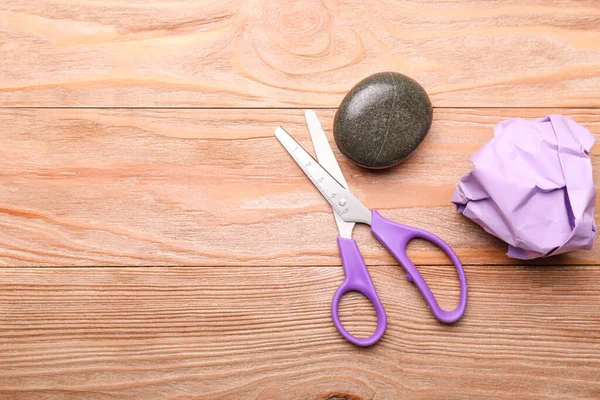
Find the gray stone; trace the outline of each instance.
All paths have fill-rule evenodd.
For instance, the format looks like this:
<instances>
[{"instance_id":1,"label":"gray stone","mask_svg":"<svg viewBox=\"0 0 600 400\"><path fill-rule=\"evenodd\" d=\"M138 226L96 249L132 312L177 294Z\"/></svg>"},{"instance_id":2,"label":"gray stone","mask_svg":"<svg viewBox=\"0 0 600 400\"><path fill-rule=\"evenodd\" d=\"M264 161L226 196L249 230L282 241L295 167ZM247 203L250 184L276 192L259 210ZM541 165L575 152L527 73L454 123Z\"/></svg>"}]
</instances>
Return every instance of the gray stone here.
<instances>
[{"instance_id":1,"label":"gray stone","mask_svg":"<svg viewBox=\"0 0 600 400\"><path fill-rule=\"evenodd\" d=\"M426 136L432 121L432 105L425 90L413 79L395 72L384 72L372 75L359 82L345 97L336 113L334 123L334 138L340 151L351 160L360 166L377 169L390 167L399 163L411 154Z\"/></svg>"}]
</instances>

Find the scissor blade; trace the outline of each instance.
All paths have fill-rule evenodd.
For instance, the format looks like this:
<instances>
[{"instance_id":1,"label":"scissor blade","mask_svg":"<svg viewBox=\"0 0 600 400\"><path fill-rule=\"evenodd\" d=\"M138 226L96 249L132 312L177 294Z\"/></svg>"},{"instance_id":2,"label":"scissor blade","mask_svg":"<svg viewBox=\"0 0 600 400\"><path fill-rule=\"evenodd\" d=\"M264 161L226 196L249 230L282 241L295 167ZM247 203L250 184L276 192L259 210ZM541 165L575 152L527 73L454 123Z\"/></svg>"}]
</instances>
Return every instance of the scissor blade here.
<instances>
[{"instance_id":1,"label":"scissor blade","mask_svg":"<svg viewBox=\"0 0 600 400\"><path fill-rule=\"evenodd\" d=\"M307 110L305 113L305 117L317 158L318 162L340 183L347 188L348 186L330 145L319 121L316 114L313 110Z\"/></svg>"},{"instance_id":2,"label":"scissor blade","mask_svg":"<svg viewBox=\"0 0 600 400\"><path fill-rule=\"evenodd\" d=\"M343 174L335 157L331 147L316 114L313 110L305 110L305 117L317 158L318 162L340 183L348 189L348 186ZM334 212L337 227L341 237L351 239L353 230L355 223L344 221L338 214Z\"/></svg>"},{"instance_id":3,"label":"scissor blade","mask_svg":"<svg viewBox=\"0 0 600 400\"><path fill-rule=\"evenodd\" d=\"M371 213L348 189L343 186L325 169L281 127L275 129L275 135L284 147L332 207L335 213L341 217L345 222L359 222L371 224Z\"/></svg>"}]
</instances>

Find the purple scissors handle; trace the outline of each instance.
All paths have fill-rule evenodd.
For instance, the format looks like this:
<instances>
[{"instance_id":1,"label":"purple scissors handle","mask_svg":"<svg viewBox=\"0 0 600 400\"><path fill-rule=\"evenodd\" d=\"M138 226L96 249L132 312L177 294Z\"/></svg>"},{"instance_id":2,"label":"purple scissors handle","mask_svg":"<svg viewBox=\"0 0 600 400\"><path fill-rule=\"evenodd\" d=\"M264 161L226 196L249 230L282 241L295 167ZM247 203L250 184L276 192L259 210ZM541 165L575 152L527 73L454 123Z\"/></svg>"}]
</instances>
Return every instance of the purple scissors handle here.
<instances>
[{"instance_id":1,"label":"purple scissors handle","mask_svg":"<svg viewBox=\"0 0 600 400\"><path fill-rule=\"evenodd\" d=\"M407 279L414 283L427 303L436 319L445 323L453 323L460 319L465 312L467 301L467 286L466 277L461 262L450 246L439 237L427 231L397 223L383 218L377 211L372 210L371 232L388 250L400 263L405 270ZM441 308L424 279L414 264L407 256L406 249L409 241L415 238L421 238L431 242L436 245L446 253L456 268L460 284L460 294L458 307L451 311L447 311Z\"/></svg>"},{"instance_id":2,"label":"purple scissors handle","mask_svg":"<svg viewBox=\"0 0 600 400\"><path fill-rule=\"evenodd\" d=\"M346 340L355 345L364 347L373 345L382 337L386 329L387 323L387 317L383 306L376 291L362 256L355 241L355 240L338 237L337 240L341 258L345 274L345 279L335 293L333 298L331 311L334 324L339 332ZM366 338L358 338L349 333L344 327L340 320L338 311L339 303L343 295L350 291L355 291L364 295L373 305L375 309L377 318L377 325L373 334Z\"/></svg>"}]
</instances>

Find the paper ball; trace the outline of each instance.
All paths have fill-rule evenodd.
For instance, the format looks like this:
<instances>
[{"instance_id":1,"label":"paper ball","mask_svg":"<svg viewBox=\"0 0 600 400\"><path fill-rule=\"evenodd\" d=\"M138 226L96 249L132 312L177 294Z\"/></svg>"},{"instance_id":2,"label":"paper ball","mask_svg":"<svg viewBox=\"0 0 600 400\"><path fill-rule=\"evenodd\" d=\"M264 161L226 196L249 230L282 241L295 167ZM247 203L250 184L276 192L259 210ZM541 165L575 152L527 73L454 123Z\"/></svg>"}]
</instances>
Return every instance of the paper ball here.
<instances>
[{"instance_id":1,"label":"paper ball","mask_svg":"<svg viewBox=\"0 0 600 400\"><path fill-rule=\"evenodd\" d=\"M578 249L591 249L596 236L596 226L594 220L596 189L593 181L591 161L588 154L595 141L594 136L585 128L566 116L552 115L537 120L509 119L495 126L493 138L470 158L475 168L461 179L452 199L458 211L478 224L489 233L508 243L508 257L520 259L530 259L559 254Z\"/></svg>"}]
</instances>

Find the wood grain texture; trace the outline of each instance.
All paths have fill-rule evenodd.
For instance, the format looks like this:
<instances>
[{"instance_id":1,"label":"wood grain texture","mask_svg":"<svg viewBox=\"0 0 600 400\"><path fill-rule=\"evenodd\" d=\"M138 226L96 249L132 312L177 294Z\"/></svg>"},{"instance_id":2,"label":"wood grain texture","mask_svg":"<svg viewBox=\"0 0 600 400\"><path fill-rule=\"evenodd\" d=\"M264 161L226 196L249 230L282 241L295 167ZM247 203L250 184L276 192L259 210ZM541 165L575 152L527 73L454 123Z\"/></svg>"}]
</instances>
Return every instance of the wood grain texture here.
<instances>
[{"instance_id":1,"label":"wood grain texture","mask_svg":"<svg viewBox=\"0 0 600 400\"><path fill-rule=\"evenodd\" d=\"M451 399L500 398L597 399L600 395L599 373L600 369L600 277L595 266L549 267L467 267L470 287L470 302L464 318L454 326L438 324L429 314L421 298L396 266L371 268L371 273L390 318L387 333L376 347L359 350L339 338L330 320L329 307L333 292L342 279L341 267L278 268L274 267L241 268L110 268L0 269L0 397L4 399L240 399L355 399L444 398ZM447 299L456 295L455 277L445 267L424 267L437 295ZM365 331L374 322L371 310L356 301L348 301L342 311L351 316L352 330Z\"/></svg>"},{"instance_id":2,"label":"wood grain texture","mask_svg":"<svg viewBox=\"0 0 600 400\"><path fill-rule=\"evenodd\" d=\"M437 107L583 107L600 106L600 5L597 0L529 1L411 1L315 0L145 1L4 0L0 5L0 104L6 106L167 106L336 107L346 92L361 79L377 71L392 70L408 74L423 84Z\"/></svg>"},{"instance_id":3,"label":"wood grain texture","mask_svg":"<svg viewBox=\"0 0 600 400\"><path fill-rule=\"evenodd\" d=\"M272 131L280 123L306 147L312 149L301 110L219 110L217 120L213 110L134 110L1 109L2 132L0 143L0 263L6 266L45 265L340 265L335 237L337 233L330 208L276 140ZM515 264L504 255L507 248L454 210L450 200L457 182L471 167L468 157L493 136L493 125L511 116L538 117L554 111L546 109L453 109L435 111L432 130L415 154L402 165L386 172L372 173L354 166L335 151L354 193L370 207L381 210L384 216L436 232L450 244L466 264ZM363 226L357 228L355 236L369 265L390 265L395 262ZM590 252L580 251L538 262L561 264L594 264L600 259L600 246ZM445 264L449 262L439 250L417 242L410 253L417 264ZM600 110L560 110L589 128L595 135L600 134ZM330 134L334 110L318 111L326 131ZM597 145L591 154L594 170L600 170L600 152Z\"/></svg>"},{"instance_id":4,"label":"wood grain texture","mask_svg":"<svg viewBox=\"0 0 600 400\"><path fill-rule=\"evenodd\" d=\"M391 1L387 0L160 0L3 0L0 9L0 399L260 399L381 400L407 398L483 399L496 398L599 399L600 391L600 247L521 265L504 256L506 246L454 211L449 201L459 178L471 168L467 158L492 137L493 125L509 117L538 117L552 113L568 114L600 138L600 3L596 0ZM345 93L362 78L385 69L403 72L422 83L435 105L433 129L414 156L395 169L374 174L351 165L334 149L349 183L358 197L390 218L433 231L449 242L464 262L469 284L469 303L463 320L451 326L437 323L398 265L362 226L355 235L388 314L389 326L382 342L369 349L357 349L340 338L329 319L332 294L343 279L330 209L271 134L280 124L311 149L300 107L325 107L317 113L330 134L334 112ZM458 300L457 274L438 250L416 241L409 252L443 307L452 309ZM351 293L343 299L340 314L351 332L365 336L375 328L375 315L365 299ZM596 187L600 188L600 149L591 152Z\"/></svg>"}]
</instances>

